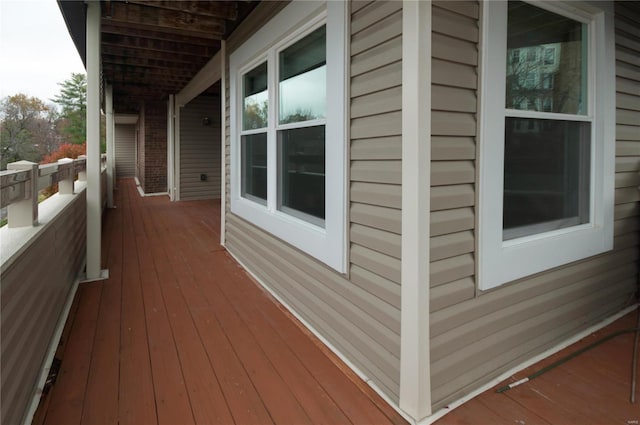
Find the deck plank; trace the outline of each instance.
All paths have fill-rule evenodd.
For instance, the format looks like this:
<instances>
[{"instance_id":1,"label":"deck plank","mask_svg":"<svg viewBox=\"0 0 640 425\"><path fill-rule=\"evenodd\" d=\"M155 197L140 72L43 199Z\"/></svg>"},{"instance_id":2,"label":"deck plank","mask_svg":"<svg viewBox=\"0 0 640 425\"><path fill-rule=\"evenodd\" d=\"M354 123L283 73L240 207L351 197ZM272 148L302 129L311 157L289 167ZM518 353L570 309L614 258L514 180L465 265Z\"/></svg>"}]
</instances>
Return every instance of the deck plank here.
<instances>
[{"instance_id":1,"label":"deck plank","mask_svg":"<svg viewBox=\"0 0 640 425\"><path fill-rule=\"evenodd\" d=\"M180 286L185 283L184 278L174 271L164 247L160 235L162 231L149 237L151 252L154 258L157 275L162 277L159 281L167 312L171 319L170 324L173 331L174 338L193 412L196 423L229 423L233 421L214 373L189 312L189 308L184 299Z\"/></svg>"},{"instance_id":2,"label":"deck plank","mask_svg":"<svg viewBox=\"0 0 640 425\"><path fill-rule=\"evenodd\" d=\"M178 423L187 425L195 423L189 398L168 315L163 296L160 288L149 241L146 236L151 229L147 229L143 220L143 213L135 196L131 196L132 217L135 230L135 238L138 249L138 255L147 329L157 417L159 425L172 425Z\"/></svg>"},{"instance_id":3,"label":"deck plank","mask_svg":"<svg viewBox=\"0 0 640 425\"><path fill-rule=\"evenodd\" d=\"M238 306L235 310L238 315L244 322L269 360L278 371L283 380L291 386L293 394L313 423L348 423L348 420L326 392L317 383L298 358L294 356L286 344L272 328L263 320L256 307L265 303L265 299L254 302L247 302L246 294L241 293L243 285L239 284L232 287L225 285L219 285L219 289L230 305ZM227 273L221 274L224 269L224 260L218 256L220 251L213 254L201 255L207 251L193 249L188 242L193 238L193 232L188 238L184 232L178 232L171 240L167 240L163 245L173 247L176 253L180 253L185 266L189 265L200 272L191 277L196 280L201 275L202 287L209 291L216 282L205 277L215 273L220 277L222 282L233 280ZM174 222L176 218L167 214L164 221L169 223ZM180 268L181 264L174 264L174 268ZM213 241L209 241L209 246L213 246ZM181 272L186 274L186 269ZM281 316L281 311L276 313ZM268 300L269 305L273 302Z\"/></svg>"},{"instance_id":4,"label":"deck plank","mask_svg":"<svg viewBox=\"0 0 640 425\"><path fill-rule=\"evenodd\" d=\"M548 366L562 358L583 348L619 330L633 328L637 319L637 312L632 312L549 357L515 374L505 382L467 402L464 406L475 408L476 404L481 404L497 413L505 419L505 423L513 423L523 419L519 409L512 411L510 405L515 403L535 416L524 421L528 423L538 423L535 418L541 418L545 423L569 425L622 423L627 424L637 423L640 419L640 403L637 399L635 405L629 402L631 374L631 362L633 334L629 333L615 337L553 369L537 378L501 394L494 394L495 389L507 383L516 381ZM468 411L457 408L434 423L438 425L454 424L468 417Z\"/></svg>"},{"instance_id":5,"label":"deck plank","mask_svg":"<svg viewBox=\"0 0 640 425\"><path fill-rule=\"evenodd\" d=\"M511 423L533 425L551 425L552 423L546 420L538 414L530 410L518 402L504 394L499 394L492 391L488 391L478 396L478 402L501 418L504 423Z\"/></svg>"},{"instance_id":6,"label":"deck plank","mask_svg":"<svg viewBox=\"0 0 640 425\"><path fill-rule=\"evenodd\" d=\"M119 357L121 309L122 263L122 252L123 242L121 229L122 225L121 214L116 214L113 223L113 231L108 243L109 278L98 283L102 288L102 293L96 326L94 346L82 415L82 423L97 423L106 425L118 423L118 394L120 370Z\"/></svg>"},{"instance_id":7,"label":"deck plank","mask_svg":"<svg viewBox=\"0 0 640 425\"><path fill-rule=\"evenodd\" d=\"M123 253L122 318L121 328L120 365L119 410L119 420L121 425L157 424L157 418L153 386L151 363L149 353L148 337L138 255L138 249L133 228L134 224L130 207L131 201L121 202L121 207L118 213L122 215Z\"/></svg>"},{"instance_id":8,"label":"deck plank","mask_svg":"<svg viewBox=\"0 0 640 425\"><path fill-rule=\"evenodd\" d=\"M78 309L71 322L67 324L70 329L63 354L63 360L57 380L54 387L50 392L50 401L47 406L43 421L47 425L67 424L72 425L81 423L82 413L93 348L93 344L95 336L95 328L102 289L100 284L81 284L75 296L78 302Z\"/></svg>"},{"instance_id":9,"label":"deck plank","mask_svg":"<svg viewBox=\"0 0 640 425\"><path fill-rule=\"evenodd\" d=\"M193 264L187 264L184 259L193 256L194 245L182 244L177 241L170 241L169 244L185 254L184 256L171 256L171 262L177 274L184 277L189 276L190 281L181 281L182 292L189 306L201 339L208 352L210 361L221 384L226 400L230 407L236 423L259 424L268 424L273 422L264 404L245 369L253 365L243 365L235 351L228 337L224 332L211 306L201 292L201 282L197 281L196 275L205 273ZM202 284L207 285L212 283L208 279ZM184 235L181 230L176 233ZM198 232L189 234L195 236Z\"/></svg>"}]
</instances>

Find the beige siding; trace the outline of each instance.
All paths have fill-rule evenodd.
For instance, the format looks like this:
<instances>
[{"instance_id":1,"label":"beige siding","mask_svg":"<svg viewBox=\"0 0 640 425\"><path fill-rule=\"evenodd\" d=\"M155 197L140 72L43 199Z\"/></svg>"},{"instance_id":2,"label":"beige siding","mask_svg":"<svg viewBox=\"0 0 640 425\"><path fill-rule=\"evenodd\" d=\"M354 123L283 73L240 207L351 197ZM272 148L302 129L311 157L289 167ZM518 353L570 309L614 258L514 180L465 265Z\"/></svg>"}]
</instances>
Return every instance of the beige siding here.
<instances>
[{"instance_id":1,"label":"beige siding","mask_svg":"<svg viewBox=\"0 0 640 425\"><path fill-rule=\"evenodd\" d=\"M2 351L1 360L2 414L0 422L6 424L17 424L21 422L35 391L36 383L57 324L74 282L78 276L84 263L86 236L86 200L84 190L56 217L40 231L24 254L8 265L3 265L0 288L2 302L1 315ZM2 231L10 230L3 227Z\"/></svg>"},{"instance_id":2,"label":"beige siding","mask_svg":"<svg viewBox=\"0 0 640 425\"><path fill-rule=\"evenodd\" d=\"M206 199L219 198L221 181L220 168L220 99L218 95L201 95L190 102L181 109L180 116L181 123L180 128L180 200ZM207 116L210 120L210 125L204 125L203 120ZM206 181L201 181L201 174L206 174Z\"/></svg>"},{"instance_id":3,"label":"beige siding","mask_svg":"<svg viewBox=\"0 0 640 425\"><path fill-rule=\"evenodd\" d=\"M487 382L504 371L558 343L588 326L628 305L637 286L638 266L639 191L640 151L640 51L638 28L640 24L640 8L630 3L617 3L617 96L615 226L614 251L526 278L485 293L475 290L474 216L475 190L475 154L476 118L474 102L477 79L478 4L474 2L435 2L433 10L434 23L433 46L433 131L432 144L431 335L432 393L434 409L440 408Z\"/></svg>"},{"instance_id":4,"label":"beige siding","mask_svg":"<svg viewBox=\"0 0 640 425\"><path fill-rule=\"evenodd\" d=\"M347 275L340 275L322 264L227 211L226 241L228 249L363 372L391 398L397 401L399 389L400 323L400 212L401 144L401 2L355 2L351 5L350 128L350 208L344 213L349 217L350 267ZM282 5L267 2L259 5L259 9L249 20L255 24L274 15ZM249 34L242 28L227 45L230 54ZM229 139L225 159L229 162Z\"/></svg>"},{"instance_id":5,"label":"beige siding","mask_svg":"<svg viewBox=\"0 0 640 425\"><path fill-rule=\"evenodd\" d=\"M136 133L136 129L135 125L129 125L117 124L115 127L114 141L115 145L115 158L116 178L131 178L135 177L136 151L135 137Z\"/></svg>"}]
</instances>

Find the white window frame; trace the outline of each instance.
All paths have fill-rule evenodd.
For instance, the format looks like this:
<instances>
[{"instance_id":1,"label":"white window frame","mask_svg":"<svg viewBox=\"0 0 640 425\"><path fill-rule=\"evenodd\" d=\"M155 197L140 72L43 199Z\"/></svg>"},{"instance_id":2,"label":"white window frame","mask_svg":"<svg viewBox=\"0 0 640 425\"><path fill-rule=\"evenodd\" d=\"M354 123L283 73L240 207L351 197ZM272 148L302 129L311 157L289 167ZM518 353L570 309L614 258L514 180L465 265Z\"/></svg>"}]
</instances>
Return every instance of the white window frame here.
<instances>
[{"instance_id":1,"label":"white window frame","mask_svg":"<svg viewBox=\"0 0 640 425\"><path fill-rule=\"evenodd\" d=\"M518 111L505 109L505 95L507 40L507 1L485 1L483 5L483 19L480 99L478 233L478 286L480 290L487 290L527 276L611 250L613 246L613 225L615 158L615 77L613 5L605 2L531 2L536 6L587 24L588 28L588 105L585 121L591 121L590 218L588 223L505 241L503 241L504 142L506 116L518 116ZM564 119L564 114L543 112L522 111L524 117Z\"/></svg>"},{"instance_id":2,"label":"white window frame","mask_svg":"<svg viewBox=\"0 0 640 425\"><path fill-rule=\"evenodd\" d=\"M346 2L291 2L280 12L230 55L230 138L231 142L230 175L230 191L231 211L235 214L321 261L341 273L346 273L346 170L347 128L346 123L347 23ZM327 67L327 96L325 126L325 214L324 227L303 219L300 214L289 214L278 208L277 147L277 106L278 88L275 80L278 52L318 28L326 23ZM264 205L241 196L241 159L240 142L242 107L241 76L266 59L268 63L269 122L267 140L267 204Z\"/></svg>"}]
</instances>

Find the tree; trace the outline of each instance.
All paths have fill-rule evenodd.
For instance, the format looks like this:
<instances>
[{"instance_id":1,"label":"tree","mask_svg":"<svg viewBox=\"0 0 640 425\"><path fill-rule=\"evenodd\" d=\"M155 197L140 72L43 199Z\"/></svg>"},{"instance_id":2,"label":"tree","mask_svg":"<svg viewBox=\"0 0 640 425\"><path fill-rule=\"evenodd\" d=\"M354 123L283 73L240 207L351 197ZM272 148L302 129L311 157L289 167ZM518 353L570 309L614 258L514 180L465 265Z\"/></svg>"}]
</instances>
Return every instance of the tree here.
<instances>
[{"instance_id":1,"label":"tree","mask_svg":"<svg viewBox=\"0 0 640 425\"><path fill-rule=\"evenodd\" d=\"M3 98L0 102L0 169L5 169L8 163L20 160L38 161L49 146L55 146L57 139L54 128L55 112L40 99L22 94L18 94Z\"/></svg>"},{"instance_id":2,"label":"tree","mask_svg":"<svg viewBox=\"0 0 640 425\"><path fill-rule=\"evenodd\" d=\"M59 84L62 87L60 93L52 100L56 103L61 106L61 114L60 131L65 136L66 142L81 144L86 141L86 94L87 88L86 75L81 73L72 73L70 78Z\"/></svg>"}]
</instances>

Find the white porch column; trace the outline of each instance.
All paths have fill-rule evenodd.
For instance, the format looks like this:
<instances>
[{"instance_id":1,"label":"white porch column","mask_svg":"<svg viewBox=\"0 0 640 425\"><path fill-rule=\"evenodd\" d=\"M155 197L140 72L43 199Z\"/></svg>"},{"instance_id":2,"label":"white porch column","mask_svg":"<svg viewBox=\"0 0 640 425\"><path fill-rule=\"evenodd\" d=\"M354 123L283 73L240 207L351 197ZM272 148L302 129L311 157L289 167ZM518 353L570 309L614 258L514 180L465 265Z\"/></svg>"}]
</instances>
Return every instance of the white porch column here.
<instances>
[{"instance_id":1,"label":"white porch column","mask_svg":"<svg viewBox=\"0 0 640 425\"><path fill-rule=\"evenodd\" d=\"M113 89L111 85L106 85L105 94L106 129L106 140L107 166L106 170L107 176L107 208L114 208L114 200L113 196L114 192L115 166L115 145L114 141L115 129L115 124L113 106Z\"/></svg>"},{"instance_id":2,"label":"white porch column","mask_svg":"<svg viewBox=\"0 0 640 425\"><path fill-rule=\"evenodd\" d=\"M226 240L225 227L226 229L226 144L226 44L225 40L222 40L219 53L221 58L220 66L221 70L221 191L220 208L221 220L220 243L224 247Z\"/></svg>"},{"instance_id":3,"label":"white porch column","mask_svg":"<svg viewBox=\"0 0 640 425\"><path fill-rule=\"evenodd\" d=\"M169 95L167 113L167 189L171 202L176 200L175 196L174 183L176 175L176 172L174 164L175 142L175 95Z\"/></svg>"},{"instance_id":4,"label":"white porch column","mask_svg":"<svg viewBox=\"0 0 640 425\"><path fill-rule=\"evenodd\" d=\"M87 251L86 280L100 279L101 261L101 213L100 162L100 3L96 1L87 1L86 44L87 94L87 158L86 162L87 184Z\"/></svg>"},{"instance_id":5,"label":"white porch column","mask_svg":"<svg viewBox=\"0 0 640 425\"><path fill-rule=\"evenodd\" d=\"M431 1L404 0L403 4L402 77L402 205L401 328L400 391L400 407L417 421L431 414L429 307L430 180L431 120Z\"/></svg>"}]
</instances>

